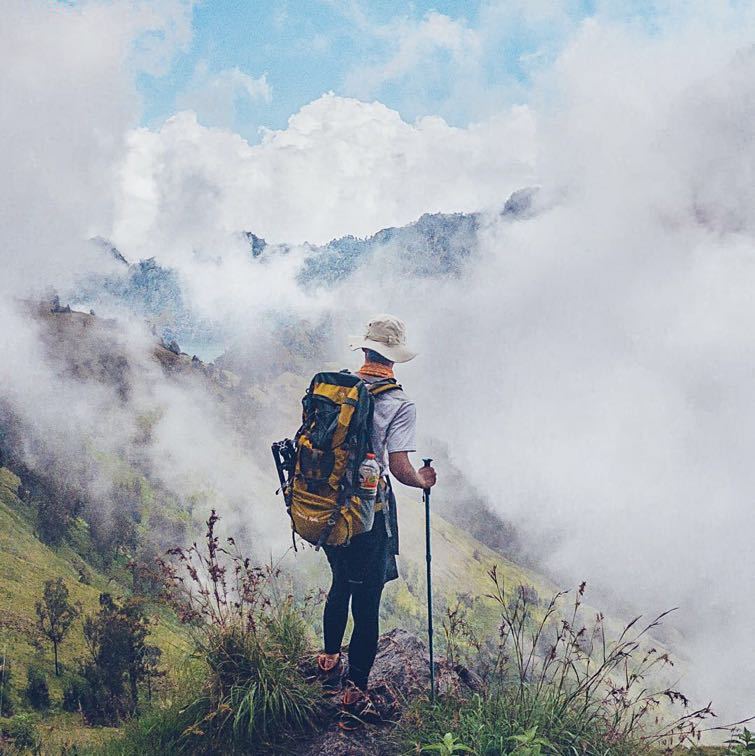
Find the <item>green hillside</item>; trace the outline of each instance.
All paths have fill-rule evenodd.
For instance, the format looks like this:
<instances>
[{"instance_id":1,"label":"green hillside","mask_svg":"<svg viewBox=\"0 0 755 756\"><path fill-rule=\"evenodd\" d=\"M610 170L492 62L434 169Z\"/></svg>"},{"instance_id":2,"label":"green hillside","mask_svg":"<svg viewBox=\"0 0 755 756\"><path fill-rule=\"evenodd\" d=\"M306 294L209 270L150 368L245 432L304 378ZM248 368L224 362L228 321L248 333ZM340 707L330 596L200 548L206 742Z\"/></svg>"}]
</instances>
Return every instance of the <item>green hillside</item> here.
<instances>
[{"instance_id":1,"label":"green hillside","mask_svg":"<svg viewBox=\"0 0 755 756\"><path fill-rule=\"evenodd\" d=\"M81 602L84 614L96 613L100 593L106 591L122 597L128 594L127 588L84 562L67 544L51 549L34 535L34 510L17 496L19 478L6 468L0 468L0 652L4 650L10 660L15 689L20 692L25 684L29 664L41 665L49 671L48 681L54 710L62 699L62 679L54 676L52 648L37 629L35 607L47 579L63 578L70 592L70 601ZM466 598L475 624L481 632L491 632L496 618L489 603L474 599L488 590L487 570L496 563L511 586L523 583L532 586L542 595L548 595L553 589L544 579L518 567L435 514L433 521L434 574L437 617L441 617L445 606L454 604L458 597ZM419 502L412 497L400 496L402 553L400 559L401 578L386 588L383 610L383 625L385 630L398 626L422 632L426 622L424 542L424 512ZM64 743L95 744L117 730L85 727L79 715L59 712L41 717L40 728L46 746L53 752ZM288 554L282 563L302 590L327 588L329 575L325 558L308 547L296 554ZM189 651L189 643L172 617L161 611L160 621L154 625L150 641L163 650L163 667L170 670L178 667ZM74 670L86 652L80 617L59 649L62 669ZM313 633L319 633L319 612L313 614ZM82 568L87 572L88 585L79 580ZM21 699L17 711L31 710Z\"/></svg>"},{"instance_id":2,"label":"green hillside","mask_svg":"<svg viewBox=\"0 0 755 756\"><path fill-rule=\"evenodd\" d=\"M36 622L35 603L40 599L45 581L62 577L69 591L71 602L81 602L84 615L95 613L99 607L99 594L106 591L117 596L127 596L127 589L84 563L67 545L56 549L48 547L35 537L33 529L33 511L16 496L20 480L6 468L0 468L0 651L10 662L14 688L18 693L24 689L28 665L33 663L49 670L48 681L53 708L62 700L62 677L55 678L51 645L39 632ZM81 743L96 740L107 732L107 728L85 728L77 714L60 714L46 717L40 729L47 744L59 744L71 740ZM161 613L159 620L153 627L149 641L163 651L163 666L168 669L175 667L184 659L189 649L188 641L181 633L175 620L166 613ZM75 622L59 649L62 669L74 670L86 653L81 616ZM81 583L79 569L86 570L89 584ZM21 699L16 709L23 711L29 708Z\"/></svg>"}]
</instances>

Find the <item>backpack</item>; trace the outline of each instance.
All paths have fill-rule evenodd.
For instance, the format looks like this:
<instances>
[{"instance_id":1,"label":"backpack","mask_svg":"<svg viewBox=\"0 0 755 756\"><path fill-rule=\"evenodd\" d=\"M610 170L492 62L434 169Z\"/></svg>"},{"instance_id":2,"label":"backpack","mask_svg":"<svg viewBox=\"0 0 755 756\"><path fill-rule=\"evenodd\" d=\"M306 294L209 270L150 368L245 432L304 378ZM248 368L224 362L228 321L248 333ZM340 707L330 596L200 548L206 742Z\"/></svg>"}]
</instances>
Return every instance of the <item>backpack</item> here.
<instances>
[{"instance_id":1,"label":"backpack","mask_svg":"<svg viewBox=\"0 0 755 756\"><path fill-rule=\"evenodd\" d=\"M348 371L317 373L313 378L302 401L302 423L293 441L289 439L272 445L286 507L292 522L292 530L318 549L323 545L347 545L354 536L371 530L374 517L374 502L359 497L359 467L368 452L372 452L371 433L375 397L385 392L401 388L394 378L368 383Z\"/></svg>"}]
</instances>

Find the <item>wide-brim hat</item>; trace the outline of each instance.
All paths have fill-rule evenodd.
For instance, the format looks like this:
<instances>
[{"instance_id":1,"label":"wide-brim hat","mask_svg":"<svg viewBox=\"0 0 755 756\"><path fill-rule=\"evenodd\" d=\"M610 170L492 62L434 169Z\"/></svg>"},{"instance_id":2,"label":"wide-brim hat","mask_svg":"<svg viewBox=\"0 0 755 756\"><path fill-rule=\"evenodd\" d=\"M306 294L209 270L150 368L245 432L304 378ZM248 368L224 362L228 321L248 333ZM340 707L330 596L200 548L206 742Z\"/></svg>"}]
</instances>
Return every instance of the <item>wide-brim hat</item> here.
<instances>
[{"instance_id":1,"label":"wide-brim hat","mask_svg":"<svg viewBox=\"0 0 755 756\"><path fill-rule=\"evenodd\" d=\"M385 314L373 317L367 325L363 336L350 339L349 347L353 350L364 349L369 349L376 352L385 358L396 363L403 363L412 360L418 354L408 348L406 338L406 326L402 320L394 316Z\"/></svg>"}]
</instances>

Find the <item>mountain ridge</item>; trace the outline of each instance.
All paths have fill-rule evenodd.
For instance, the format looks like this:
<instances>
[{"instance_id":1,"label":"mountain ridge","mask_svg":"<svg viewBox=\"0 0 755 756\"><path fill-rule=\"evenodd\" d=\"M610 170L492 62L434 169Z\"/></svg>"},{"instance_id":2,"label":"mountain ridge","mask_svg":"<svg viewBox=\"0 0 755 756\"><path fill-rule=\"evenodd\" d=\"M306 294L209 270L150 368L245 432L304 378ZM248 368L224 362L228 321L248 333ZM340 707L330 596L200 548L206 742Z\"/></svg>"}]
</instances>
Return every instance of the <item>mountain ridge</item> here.
<instances>
[{"instance_id":1,"label":"mountain ridge","mask_svg":"<svg viewBox=\"0 0 755 756\"><path fill-rule=\"evenodd\" d=\"M304 251L303 261L297 276L299 285L307 289L333 285L345 279L377 255L386 255L409 274L421 277L458 276L477 250L477 236L485 217L483 212L460 213L425 213L412 223L396 227L387 227L365 237L349 235L333 239L325 245L270 243L250 230L239 231L239 235L248 246L250 261L263 260L274 255L287 255L296 250ZM131 262L107 239L96 237L91 241L117 263L118 271L106 275L90 276L69 296L73 305L108 311L119 305L146 319L165 341L190 342L216 338L223 330L222 324L212 322L195 311L185 297L178 270L161 265L155 256ZM511 220L525 220L537 211L538 187L528 187L514 192L494 215Z\"/></svg>"}]
</instances>

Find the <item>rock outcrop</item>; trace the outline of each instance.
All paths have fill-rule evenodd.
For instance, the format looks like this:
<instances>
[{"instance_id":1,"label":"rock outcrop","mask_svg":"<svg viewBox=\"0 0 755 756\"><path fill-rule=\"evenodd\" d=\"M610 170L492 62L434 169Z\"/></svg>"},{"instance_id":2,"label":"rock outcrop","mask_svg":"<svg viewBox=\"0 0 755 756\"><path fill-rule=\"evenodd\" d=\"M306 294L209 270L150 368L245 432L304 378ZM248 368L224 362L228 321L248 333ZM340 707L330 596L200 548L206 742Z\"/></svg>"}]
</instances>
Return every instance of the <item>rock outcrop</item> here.
<instances>
[{"instance_id":1,"label":"rock outcrop","mask_svg":"<svg viewBox=\"0 0 755 756\"><path fill-rule=\"evenodd\" d=\"M351 732L342 731L336 723L338 708L334 701L329 713L331 718L327 727L315 738L302 745L301 753L307 756L386 756L395 754L395 748L390 741L390 733L408 704L418 697L429 695L429 656L426 644L414 634L402 629L394 629L379 638L378 651L370 678L370 686L386 704L386 710L381 712L385 721L379 725L365 724ZM452 666L444 658L435 659L435 675L438 694L451 691L472 693L482 688L482 682L474 672L458 665Z\"/></svg>"}]
</instances>

